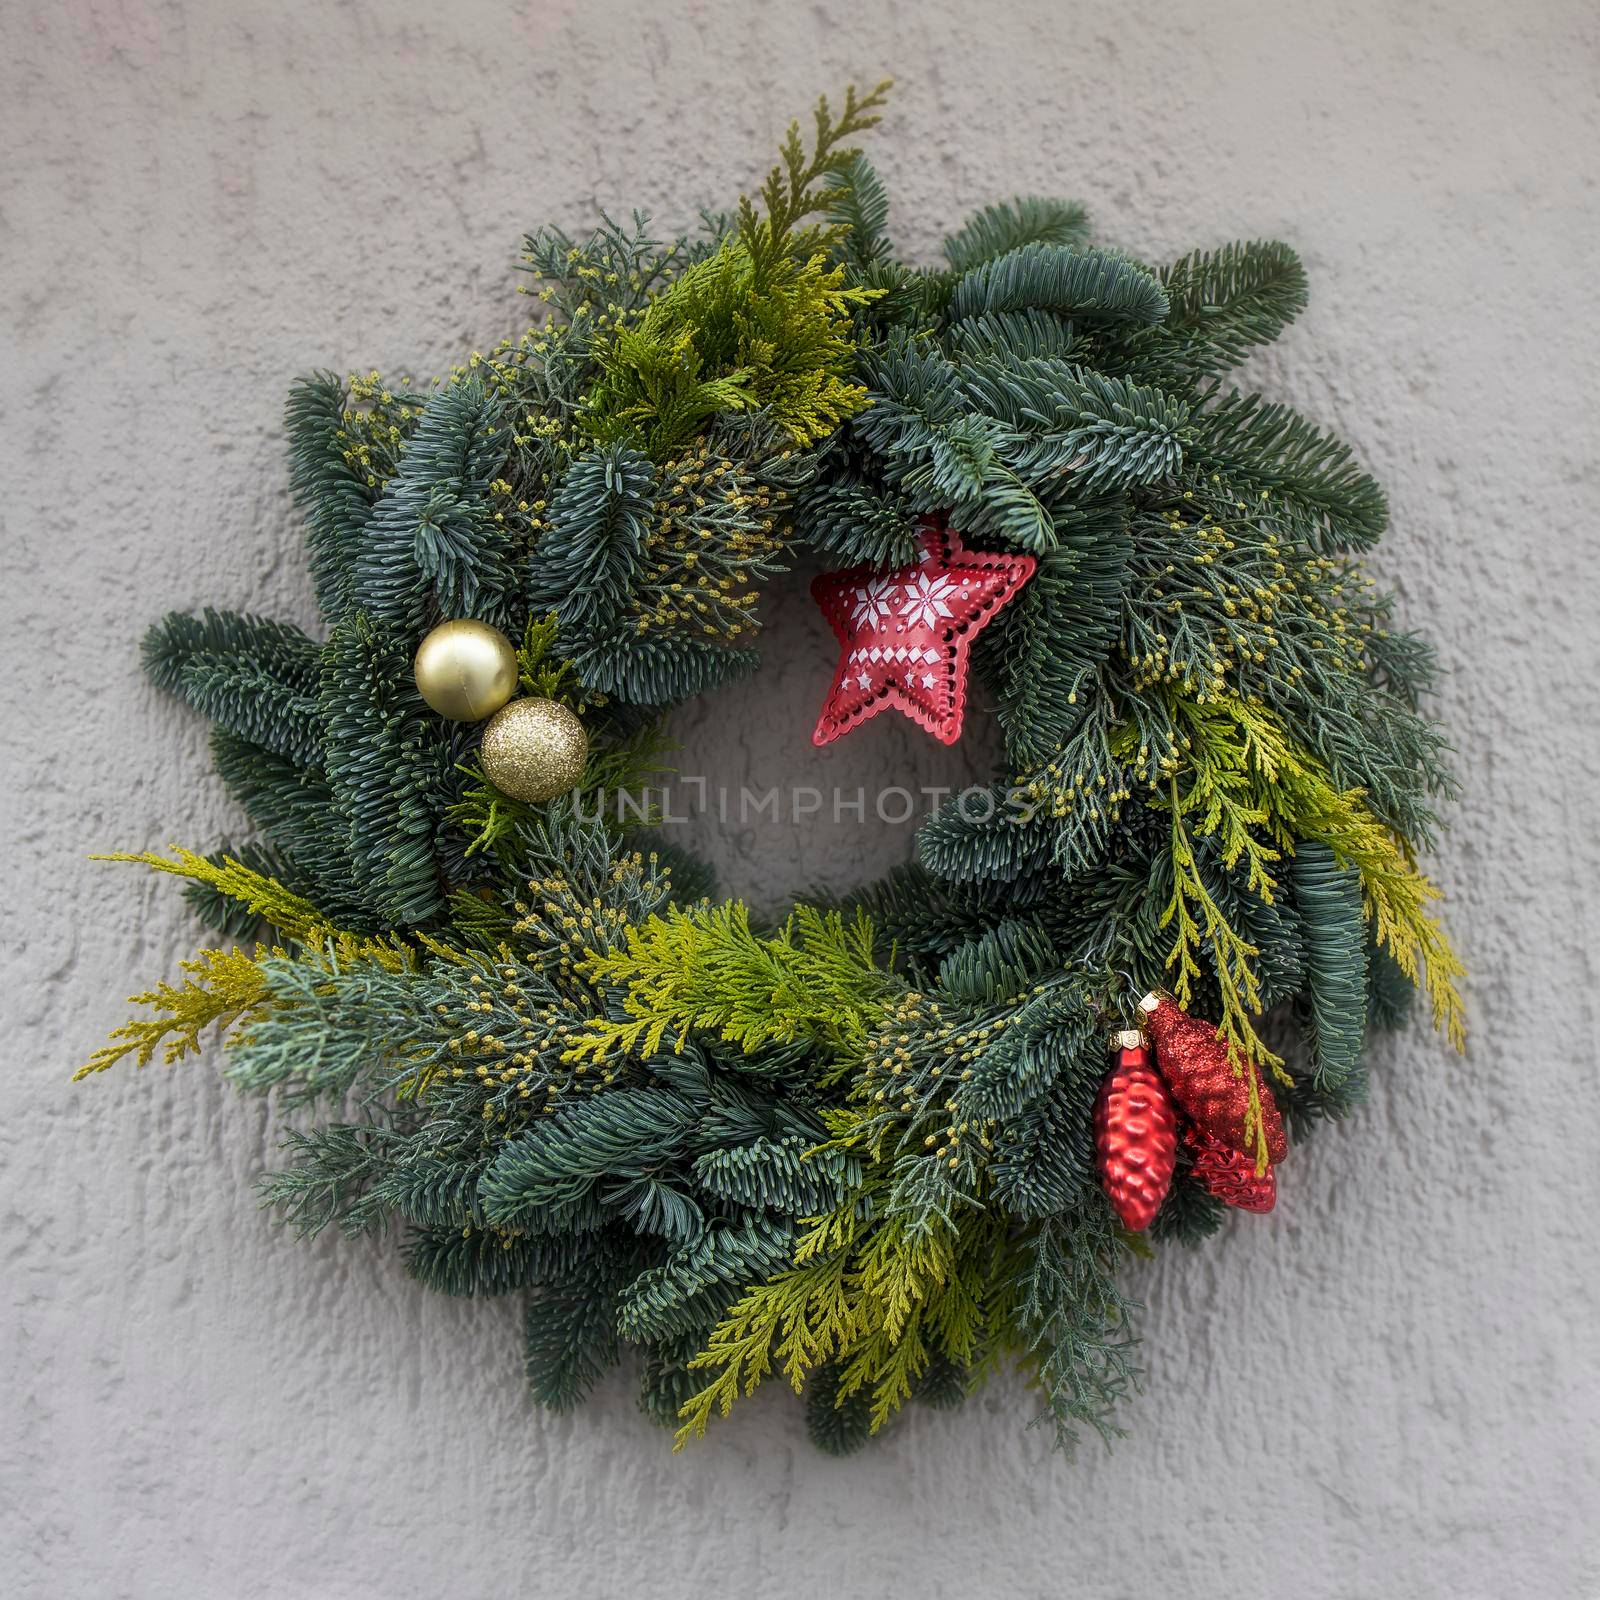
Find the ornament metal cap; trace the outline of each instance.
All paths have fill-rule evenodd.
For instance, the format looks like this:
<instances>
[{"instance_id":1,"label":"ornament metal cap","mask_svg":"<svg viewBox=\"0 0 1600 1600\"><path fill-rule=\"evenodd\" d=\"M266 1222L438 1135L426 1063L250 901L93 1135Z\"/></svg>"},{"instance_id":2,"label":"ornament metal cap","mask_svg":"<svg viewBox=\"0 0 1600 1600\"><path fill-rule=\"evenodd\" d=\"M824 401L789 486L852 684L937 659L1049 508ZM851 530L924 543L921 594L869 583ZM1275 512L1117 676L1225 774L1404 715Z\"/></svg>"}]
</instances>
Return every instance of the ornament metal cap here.
<instances>
[{"instance_id":1,"label":"ornament metal cap","mask_svg":"<svg viewBox=\"0 0 1600 1600\"><path fill-rule=\"evenodd\" d=\"M1148 1015L1153 1013L1161 1004L1163 997L1159 991L1150 991L1138 1001L1138 1009Z\"/></svg>"},{"instance_id":2,"label":"ornament metal cap","mask_svg":"<svg viewBox=\"0 0 1600 1600\"><path fill-rule=\"evenodd\" d=\"M1148 1038L1140 1029L1125 1029L1112 1033L1110 1041L1110 1048L1127 1050L1148 1048Z\"/></svg>"}]
</instances>

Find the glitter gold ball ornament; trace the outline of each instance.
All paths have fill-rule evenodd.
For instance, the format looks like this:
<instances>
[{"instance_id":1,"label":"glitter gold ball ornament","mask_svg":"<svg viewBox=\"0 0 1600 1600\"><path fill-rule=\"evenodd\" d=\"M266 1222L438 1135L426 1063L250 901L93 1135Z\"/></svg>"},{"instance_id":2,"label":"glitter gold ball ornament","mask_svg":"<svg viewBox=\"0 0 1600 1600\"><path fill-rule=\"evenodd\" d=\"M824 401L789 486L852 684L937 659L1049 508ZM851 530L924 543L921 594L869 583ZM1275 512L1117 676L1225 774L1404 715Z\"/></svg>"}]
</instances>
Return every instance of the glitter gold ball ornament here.
<instances>
[{"instance_id":1,"label":"glitter gold ball ornament","mask_svg":"<svg viewBox=\"0 0 1600 1600\"><path fill-rule=\"evenodd\" d=\"M516 799L532 803L543 802L572 789L580 780L588 757L588 737L580 720L568 707L544 698L520 698L509 703L494 715L484 730L480 753L484 773L495 787Z\"/></svg>"},{"instance_id":2,"label":"glitter gold ball ornament","mask_svg":"<svg viewBox=\"0 0 1600 1600\"><path fill-rule=\"evenodd\" d=\"M518 688L518 665L514 648L504 634L486 623L462 618L444 623L430 631L417 650L413 668L416 685L424 701L438 714L452 721L478 721L503 708Z\"/></svg>"},{"instance_id":3,"label":"glitter gold ball ornament","mask_svg":"<svg viewBox=\"0 0 1600 1600\"><path fill-rule=\"evenodd\" d=\"M1208 1193L1230 1206L1260 1214L1274 1210L1277 1194L1276 1170L1270 1165L1258 1177L1253 1159L1189 1124L1184 1131L1185 1143L1193 1158L1192 1175Z\"/></svg>"},{"instance_id":4,"label":"glitter gold ball ornament","mask_svg":"<svg viewBox=\"0 0 1600 1600\"><path fill-rule=\"evenodd\" d=\"M1147 1039L1135 1029L1113 1037L1113 1065L1101 1089L1094 1111L1095 1145L1102 1186L1120 1221L1132 1232L1141 1232L1152 1224L1170 1188L1176 1159L1176 1115L1167 1087L1153 1066Z\"/></svg>"},{"instance_id":5,"label":"glitter gold ball ornament","mask_svg":"<svg viewBox=\"0 0 1600 1600\"><path fill-rule=\"evenodd\" d=\"M1157 1065L1184 1116L1214 1138L1254 1159L1262 1149L1273 1163L1284 1160L1288 1146L1281 1116L1270 1091L1254 1063L1246 1061L1236 1073L1227 1042L1218 1038L1213 1025L1189 1015L1168 995L1153 991L1138 1002L1146 1028L1154 1041ZM1251 1100L1252 1082L1260 1112L1260 1129L1254 1127Z\"/></svg>"}]
</instances>

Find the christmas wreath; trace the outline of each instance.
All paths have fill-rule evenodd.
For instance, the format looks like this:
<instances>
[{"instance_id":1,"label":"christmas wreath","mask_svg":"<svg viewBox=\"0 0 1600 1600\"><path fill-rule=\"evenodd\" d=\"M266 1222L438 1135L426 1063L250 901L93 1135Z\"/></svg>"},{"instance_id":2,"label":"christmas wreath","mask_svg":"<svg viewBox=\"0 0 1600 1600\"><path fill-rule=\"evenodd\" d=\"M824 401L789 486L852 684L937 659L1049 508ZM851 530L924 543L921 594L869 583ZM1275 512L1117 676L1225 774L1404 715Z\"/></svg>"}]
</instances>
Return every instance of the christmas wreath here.
<instances>
[{"instance_id":1,"label":"christmas wreath","mask_svg":"<svg viewBox=\"0 0 1600 1600\"><path fill-rule=\"evenodd\" d=\"M1344 446L1287 407L1224 387L1221 375L1277 335L1305 304L1302 265L1282 243L1235 243L1157 268L1091 243L1081 207L1038 197L987 206L947 239L940 267L906 265L886 238L887 196L851 139L876 122L886 84L792 130L759 196L663 245L640 214L577 239L550 227L525 241L537 324L422 390L377 376L303 380L287 404L290 468L327 637L241 612L170 615L144 641L148 675L212 721L214 765L254 827L238 848L125 857L175 875L216 936L82 1070L188 1055L211 1024L227 1029L226 1077L304 1110L263 1201L302 1233L400 1231L410 1274L446 1294L525 1296L525 1373L541 1403L570 1408L626 1353L637 1355L644 1411L688 1440L776 1369L804 1397L811 1435L829 1451L852 1449L912 1399L949 1407L1009 1360L1033 1375L1060 1440L1116 1430L1111 1408L1138 1380L1119 1257L1208 1237L1232 1208L1270 1210L1287 1147L1360 1102L1368 1030L1395 1026L1422 987L1435 1024L1460 1041L1459 969L1416 863L1452 785L1441 735L1419 709L1434 660L1361 566L1386 525L1385 498ZM637 812L603 803L659 769L664 711L752 668L761 587L801 545L841 566L813 586L841 648L817 743L894 708L948 742L960 734L969 670L1005 736L996 782L950 799L920 827L913 863L854 894L763 926Z\"/></svg>"}]
</instances>

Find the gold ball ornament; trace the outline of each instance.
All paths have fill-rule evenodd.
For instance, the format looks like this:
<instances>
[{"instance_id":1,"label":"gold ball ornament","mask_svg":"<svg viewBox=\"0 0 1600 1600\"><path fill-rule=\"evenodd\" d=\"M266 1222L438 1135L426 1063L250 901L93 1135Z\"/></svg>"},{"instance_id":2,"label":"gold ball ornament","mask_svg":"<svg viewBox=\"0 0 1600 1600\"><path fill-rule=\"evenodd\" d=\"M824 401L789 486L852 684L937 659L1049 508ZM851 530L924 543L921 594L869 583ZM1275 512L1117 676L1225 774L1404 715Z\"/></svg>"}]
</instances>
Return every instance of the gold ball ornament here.
<instances>
[{"instance_id":1,"label":"gold ball ornament","mask_svg":"<svg viewBox=\"0 0 1600 1600\"><path fill-rule=\"evenodd\" d=\"M516 799L532 803L549 800L572 789L581 779L588 755L588 736L579 718L565 706L549 699L517 698L495 714L484 729L480 753L484 773L495 787Z\"/></svg>"},{"instance_id":2,"label":"gold ball ornament","mask_svg":"<svg viewBox=\"0 0 1600 1600\"><path fill-rule=\"evenodd\" d=\"M438 714L452 721L479 721L506 705L518 687L518 665L515 650L504 634L486 623L467 619L445 622L430 631L419 646L414 661L414 680L423 700Z\"/></svg>"}]
</instances>

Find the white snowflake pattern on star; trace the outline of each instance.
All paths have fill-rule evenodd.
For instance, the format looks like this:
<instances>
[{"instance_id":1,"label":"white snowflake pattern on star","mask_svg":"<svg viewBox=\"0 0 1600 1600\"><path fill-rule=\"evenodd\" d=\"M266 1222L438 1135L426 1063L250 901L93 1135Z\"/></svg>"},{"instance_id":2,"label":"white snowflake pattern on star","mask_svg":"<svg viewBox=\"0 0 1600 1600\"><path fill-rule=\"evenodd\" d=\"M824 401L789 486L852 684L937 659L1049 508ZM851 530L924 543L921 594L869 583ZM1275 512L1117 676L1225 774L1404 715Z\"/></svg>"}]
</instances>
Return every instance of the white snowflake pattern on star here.
<instances>
[{"instance_id":1,"label":"white snowflake pattern on star","mask_svg":"<svg viewBox=\"0 0 1600 1600\"><path fill-rule=\"evenodd\" d=\"M859 688L863 690L870 689L872 680L869 673L865 672L857 673L856 682Z\"/></svg>"},{"instance_id":2,"label":"white snowflake pattern on star","mask_svg":"<svg viewBox=\"0 0 1600 1600\"><path fill-rule=\"evenodd\" d=\"M942 619L948 619L953 614L947 599L954 591L955 585L951 578L942 575L930 577L927 573L917 573L906 583L900 612L913 626L933 627Z\"/></svg>"},{"instance_id":3,"label":"white snowflake pattern on star","mask_svg":"<svg viewBox=\"0 0 1600 1600\"><path fill-rule=\"evenodd\" d=\"M855 589L853 593L852 620L858 626L876 628L889 618L892 608L892 601L896 585L890 577L878 577L870 580L864 585Z\"/></svg>"}]
</instances>

